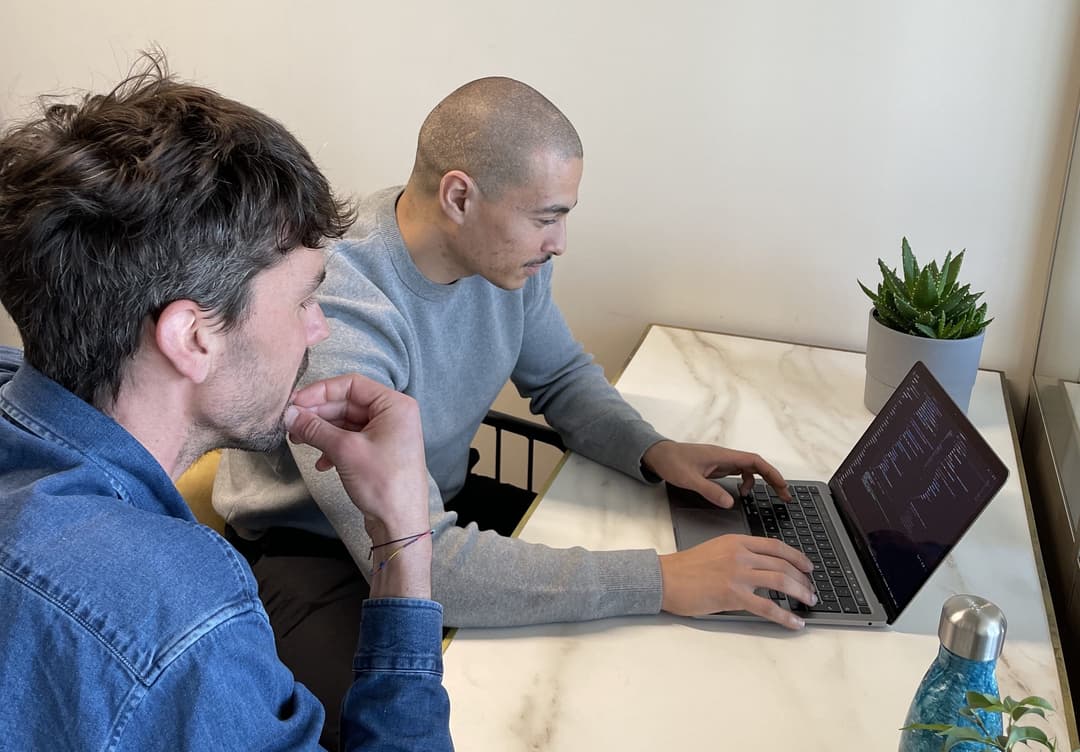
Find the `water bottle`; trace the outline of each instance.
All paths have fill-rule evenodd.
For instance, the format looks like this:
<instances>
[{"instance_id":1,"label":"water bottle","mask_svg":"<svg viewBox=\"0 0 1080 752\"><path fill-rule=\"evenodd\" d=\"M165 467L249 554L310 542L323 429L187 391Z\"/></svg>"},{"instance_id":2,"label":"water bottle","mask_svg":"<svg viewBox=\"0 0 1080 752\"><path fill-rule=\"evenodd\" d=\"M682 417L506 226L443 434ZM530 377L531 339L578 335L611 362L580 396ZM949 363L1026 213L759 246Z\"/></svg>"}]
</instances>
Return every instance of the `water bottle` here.
<instances>
[{"instance_id":1,"label":"water bottle","mask_svg":"<svg viewBox=\"0 0 1080 752\"><path fill-rule=\"evenodd\" d=\"M948 724L977 727L973 721L959 715L958 711L967 704L966 693L972 691L999 696L995 673L996 661L1001 652L1007 628L1005 616L997 606L984 598L972 595L955 595L943 604L938 633L941 645L936 660L931 664L915 694L904 725L915 723ZM899 752L941 752L944 741L943 736L925 730L904 730L901 736ZM1002 719L1000 714L975 711L990 735L995 736L1002 734ZM953 752L976 752L986 748L971 742L964 742L953 747Z\"/></svg>"}]
</instances>

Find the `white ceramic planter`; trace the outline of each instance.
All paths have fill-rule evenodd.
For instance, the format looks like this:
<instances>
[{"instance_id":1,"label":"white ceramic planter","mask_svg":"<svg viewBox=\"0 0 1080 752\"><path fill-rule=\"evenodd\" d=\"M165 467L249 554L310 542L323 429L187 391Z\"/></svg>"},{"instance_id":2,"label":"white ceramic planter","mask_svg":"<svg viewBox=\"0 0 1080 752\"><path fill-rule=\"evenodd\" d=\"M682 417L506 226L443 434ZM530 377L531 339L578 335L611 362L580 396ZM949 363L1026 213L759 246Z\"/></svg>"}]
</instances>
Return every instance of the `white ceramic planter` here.
<instances>
[{"instance_id":1,"label":"white ceramic planter","mask_svg":"<svg viewBox=\"0 0 1080 752\"><path fill-rule=\"evenodd\" d=\"M913 336L890 329L879 322L872 309L869 318L866 359L866 377L864 395L864 405L876 415L917 360L922 361L960 408L966 413L978 368L985 331L974 337L958 340L943 340Z\"/></svg>"}]
</instances>

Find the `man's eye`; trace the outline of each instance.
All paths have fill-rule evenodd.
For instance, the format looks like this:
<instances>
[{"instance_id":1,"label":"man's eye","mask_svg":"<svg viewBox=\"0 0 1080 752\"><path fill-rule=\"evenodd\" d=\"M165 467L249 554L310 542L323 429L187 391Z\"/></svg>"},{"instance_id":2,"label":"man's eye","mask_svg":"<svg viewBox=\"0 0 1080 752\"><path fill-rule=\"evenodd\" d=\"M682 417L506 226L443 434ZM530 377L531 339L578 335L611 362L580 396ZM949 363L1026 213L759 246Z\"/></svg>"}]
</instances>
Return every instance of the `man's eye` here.
<instances>
[{"instance_id":1,"label":"man's eye","mask_svg":"<svg viewBox=\"0 0 1080 752\"><path fill-rule=\"evenodd\" d=\"M539 219L539 224L546 226L555 224L559 220L556 218L552 218L550 219Z\"/></svg>"},{"instance_id":2,"label":"man's eye","mask_svg":"<svg viewBox=\"0 0 1080 752\"><path fill-rule=\"evenodd\" d=\"M310 308L316 301L314 296L308 298L301 302L300 306L304 309Z\"/></svg>"}]
</instances>

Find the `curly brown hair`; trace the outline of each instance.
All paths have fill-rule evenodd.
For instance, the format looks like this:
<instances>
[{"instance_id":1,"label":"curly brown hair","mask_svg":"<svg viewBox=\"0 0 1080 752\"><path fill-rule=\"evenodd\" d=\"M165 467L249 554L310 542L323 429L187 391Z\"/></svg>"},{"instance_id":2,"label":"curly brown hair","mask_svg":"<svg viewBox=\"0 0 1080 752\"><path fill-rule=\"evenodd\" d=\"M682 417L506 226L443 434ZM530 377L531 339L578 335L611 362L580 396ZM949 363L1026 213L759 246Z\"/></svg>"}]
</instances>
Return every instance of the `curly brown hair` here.
<instances>
[{"instance_id":1,"label":"curly brown hair","mask_svg":"<svg viewBox=\"0 0 1080 752\"><path fill-rule=\"evenodd\" d=\"M100 407L117 399L126 365L138 348L144 321L153 320L172 301L188 299L215 315L224 331L242 323L247 310L250 280L298 247L320 248L327 238L341 237L354 219L352 206L338 199L304 147L276 120L208 89L173 79L160 54L145 54L133 73L107 94L86 94L73 104L42 97L39 116L11 128L0 138L0 300L16 324L24 344L26 362L83 399Z\"/></svg>"}]
</instances>

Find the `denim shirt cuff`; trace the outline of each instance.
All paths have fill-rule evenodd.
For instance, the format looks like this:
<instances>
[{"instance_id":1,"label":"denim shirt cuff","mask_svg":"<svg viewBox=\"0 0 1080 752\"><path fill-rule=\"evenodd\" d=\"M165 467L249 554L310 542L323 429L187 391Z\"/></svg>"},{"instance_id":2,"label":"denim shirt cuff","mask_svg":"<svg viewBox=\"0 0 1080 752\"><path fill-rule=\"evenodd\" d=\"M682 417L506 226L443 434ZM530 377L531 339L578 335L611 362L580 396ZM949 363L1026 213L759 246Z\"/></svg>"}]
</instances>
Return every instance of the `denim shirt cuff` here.
<instances>
[{"instance_id":1,"label":"denim shirt cuff","mask_svg":"<svg viewBox=\"0 0 1080 752\"><path fill-rule=\"evenodd\" d=\"M409 598L380 598L365 600L362 607L360 637L353 665L354 672L421 672L442 675L443 668L441 647L443 619L443 607L435 601Z\"/></svg>"}]
</instances>

